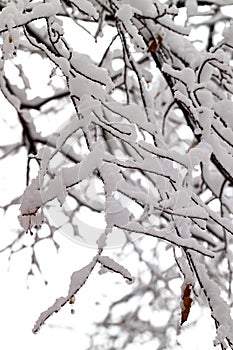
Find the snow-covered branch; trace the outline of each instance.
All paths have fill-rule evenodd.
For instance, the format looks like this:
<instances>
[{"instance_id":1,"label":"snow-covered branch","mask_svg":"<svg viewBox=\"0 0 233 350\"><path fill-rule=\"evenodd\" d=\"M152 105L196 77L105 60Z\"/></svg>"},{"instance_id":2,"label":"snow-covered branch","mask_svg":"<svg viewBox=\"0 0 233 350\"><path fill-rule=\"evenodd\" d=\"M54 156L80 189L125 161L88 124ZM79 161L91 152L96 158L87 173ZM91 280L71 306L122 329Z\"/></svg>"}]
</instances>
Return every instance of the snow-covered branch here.
<instances>
[{"instance_id":1,"label":"snow-covered branch","mask_svg":"<svg viewBox=\"0 0 233 350\"><path fill-rule=\"evenodd\" d=\"M65 223L69 223L74 239L86 240L80 224L81 209L86 208L90 216L97 215L106 226L91 241L100 251L86 267L73 273L67 296L58 298L50 308L41 314L33 329L35 333L51 314L60 310L83 286L97 263L101 265L100 274L110 271L121 275L129 284L135 280L124 265L103 252L113 237L117 243L131 246L140 263L145 265L151 279L146 287L142 278L135 282L135 290L128 295L129 299L146 291L155 295L155 276L161 283L166 306L170 313L167 326L178 329L180 323L174 321L175 309L168 304L174 297L181 309L183 324L192 310L192 300L204 297L216 326L216 343L224 349L233 348L231 318L228 305L224 298L226 293L231 304L233 221L233 140L232 97L233 89L232 51L233 47L233 25L222 11L223 6L232 5L232 1L203 1L111 0L48 0L43 2L23 1L0 3L1 58L0 63L0 86L2 94L16 113L20 134L14 143L1 146L0 162L23 149L27 155L25 171L27 186L20 197L19 220L21 227L19 239L24 235L21 231L30 232L35 239L32 244L32 261L38 263L33 248L40 239L38 233L46 225L55 244L54 231L63 227L58 219L50 220L50 214L56 206L59 217L63 215ZM139 306L134 313L130 312L121 321L113 323L133 334L142 326L153 336L157 333L162 349L164 328L153 327L149 322L141 322ZM37 56L42 68L34 67L48 72L44 90L39 75L37 89L35 93L24 59L30 60ZM76 24L78 46L84 34L89 36L89 54L76 47L67 33L64 18ZM172 252L173 263L165 273L156 258L162 245ZM183 281L180 296L174 295L169 284L173 277ZM140 243L150 239L151 256L147 260ZM198 31L203 24L207 30L206 37L192 39L193 32ZM106 32L113 33L107 38L104 49L98 46ZM51 130L47 122L49 115L58 121ZM102 325L111 323L113 306ZM182 19L179 12L185 6L188 18ZM220 40L217 31L218 25L225 26ZM31 176L33 160L37 167L37 175ZM3 210L16 203L11 198ZM44 120L44 130L37 118ZM131 341L127 336L123 348ZM74 203L72 209L68 208L70 200ZM119 304L124 303L127 298L119 299ZM140 239L134 242L134 234ZM125 237L122 244L121 235Z\"/></svg>"}]
</instances>

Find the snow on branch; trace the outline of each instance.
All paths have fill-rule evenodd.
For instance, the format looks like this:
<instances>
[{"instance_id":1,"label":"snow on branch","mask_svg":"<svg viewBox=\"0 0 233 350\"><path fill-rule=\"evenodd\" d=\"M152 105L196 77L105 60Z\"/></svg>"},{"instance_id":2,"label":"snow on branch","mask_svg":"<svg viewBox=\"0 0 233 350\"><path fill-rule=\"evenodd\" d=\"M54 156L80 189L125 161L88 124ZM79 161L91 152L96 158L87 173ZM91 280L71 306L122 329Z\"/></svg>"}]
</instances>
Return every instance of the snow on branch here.
<instances>
[{"instance_id":1,"label":"snow on branch","mask_svg":"<svg viewBox=\"0 0 233 350\"><path fill-rule=\"evenodd\" d=\"M161 296L169 296L171 302L165 302L170 314L168 326L176 329L178 323L174 321L177 311L168 305L178 305L182 299L181 323L187 321L192 302L203 293L215 321L216 331L216 344L233 349L232 322L228 305L221 297L222 292L232 304L232 289L233 175L233 72L232 68L233 26L228 17L222 13L222 6L233 4L231 0L201 1L107 0L47 0L42 2L34 1L2 2L0 6L0 33L1 37L0 88L3 95L16 113L18 136L13 148L10 143L1 147L1 160L23 149L27 156L25 170L27 187L21 191L19 220L23 231L29 232L38 240L39 234L33 235L43 224L48 226L51 238L62 225L50 221L49 210L57 206L59 219L63 215L73 234L72 239L85 239L78 221L83 208L89 213L94 228L96 221L91 218L97 216L106 224L105 234L92 239L101 252L84 268L73 273L67 297L58 298L49 309L41 314L32 331L37 331L50 315L60 310L85 283L97 263L101 264L101 273L111 271L119 274L131 284L134 280L129 271L115 260L101 254L109 243L111 234L118 241L120 234L124 235L124 248L131 244L140 262L146 266L151 282L145 285L135 279L136 291L152 293L155 301L156 288L162 288ZM118 324L124 334L126 330L133 338L142 325L154 337L159 337L161 348L170 348L164 341L164 328L153 327L150 321L142 322L139 307ZM77 41L80 46L83 38L79 33L82 29L89 38L90 54L82 53L81 46L76 52L63 23L63 18L77 25ZM36 56L39 62L33 71L50 70L44 83L42 74L37 77L37 92L33 87L27 68ZM173 263L165 274L157 258L164 243L168 252L173 251ZM169 286L174 277L183 280L183 290L176 303L172 302L174 295ZM146 259L140 242L148 239L154 240L147 253L150 257ZM189 36L203 25L207 30L206 38ZM187 19L178 25L180 8L186 8ZM106 48L99 50L100 37L106 38ZM31 164L35 160L39 171L35 177ZM56 125L50 130L49 122L51 115ZM125 348L132 338L127 338L120 348ZM217 31L224 26L220 42ZM134 242L133 234L143 239ZM160 281L163 287L156 286L155 279ZM162 308L155 303L151 302L151 307ZM44 120L44 126L40 126L38 119ZM57 122L64 123L57 131ZM132 291L128 298L133 298L136 292ZM69 201L75 204L69 208Z\"/></svg>"},{"instance_id":2,"label":"snow on branch","mask_svg":"<svg viewBox=\"0 0 233 350\"><path fill-rule=\"evenodd\" d=\"M115 272L120 274L125 278L128 283L132 283L134 282L134 278L133 278L128 270L118 263L114 261L114 260L107 256L100 256L98 259L98 261L103 267L104 268L110 271Z\"/></svg>"},{"instance_id":3,"label":"snow on branch","mask_svg":"<svg viewBox=\"0 0 233 350\"><path fill-rule=\"evenodd\" d=\"M118 226L119 228L124 229L130 232L136 232L141 234L159 238L169 242L175 245L196 251L202 254L213 258L215 256L214 253L204 247L196 242L196 240L192 238L182 238L175 234L175 230L172 224L165 229L161 230L156 230L152 228L146 228L142 227L139 223L135 222L132 222L127 225L123 226Z\"/></svg>"},{"instance_id":4,"label":"snow on branch","mask_svg":"<svg viewBox=\"0 0 233 350\"><path fill-rule=\"evenodd\" d=\"M66 297L61 297L55 300L54 304L50 306L47 310L42 313L41 314L38 319L35 323L33 330L33 333L37 333L46 320L55 312L57 312L68 302L69 302L85 283L90 275L97 262L97 258L95 257L90 263L81 269L77 271L76 271L72 274L69 288L68 293Z\"/></svg>"}]
</instances>

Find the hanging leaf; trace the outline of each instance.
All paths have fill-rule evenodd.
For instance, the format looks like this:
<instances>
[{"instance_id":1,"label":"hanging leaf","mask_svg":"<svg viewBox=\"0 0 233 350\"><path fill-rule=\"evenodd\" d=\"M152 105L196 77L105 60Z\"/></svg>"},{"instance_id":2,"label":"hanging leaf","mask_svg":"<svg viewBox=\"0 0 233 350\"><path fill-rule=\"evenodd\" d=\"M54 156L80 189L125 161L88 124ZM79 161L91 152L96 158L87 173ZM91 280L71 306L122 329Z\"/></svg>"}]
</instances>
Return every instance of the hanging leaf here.
<instances>
[{"instance_id":1,"label":"hanging leaf","mask_svg":"<svg viewBox=\"0 0 233 350\"><path fill-rule=\"evenodd\" d=\"M156 41L155 40L153 41L152 42L149 47L148 50L148 52L156 52L157 46L158 46Z\"/></svg>"},{"instance_id":2,"label":"hanging leaf","mask_svg":"<svg viewBox=\"0 0 233 350\"><path fill-rule=\"evenodd\" d=\"M187 284L185 287L182 298L181 309L182 310L181 317L181 325L186 321L187 321L190 311L192 302L193 301L191 297L190 298L191 289L192 285L191 284Z\"/></svg>"}]
</instances>

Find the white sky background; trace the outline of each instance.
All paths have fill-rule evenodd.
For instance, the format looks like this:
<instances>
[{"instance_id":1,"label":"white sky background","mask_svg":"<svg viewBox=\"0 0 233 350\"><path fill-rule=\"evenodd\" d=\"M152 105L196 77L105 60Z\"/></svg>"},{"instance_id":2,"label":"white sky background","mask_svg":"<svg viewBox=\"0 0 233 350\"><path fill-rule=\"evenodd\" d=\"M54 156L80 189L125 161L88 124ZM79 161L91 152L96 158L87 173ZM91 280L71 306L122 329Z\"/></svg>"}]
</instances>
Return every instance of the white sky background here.
<instances>
[{"instance_id":1,"label":"white sky background","mask_svg":"<svg viewBox=\"0 0 233 350\"><path fill-rule=\"evenodd\" d=\"M91 321L100 319L106 309L106 300L115 300L123 290L131 287L123 281L121 276L107 274L100 276L96 273L90 278L85 286L81 289L76 298L75 309L75 314L71 315L71 308L69 304L48 320L46 324L37 335L33 335L31 331L35 321L41 312L51 305L56 298L66 294L69 284L69 277L74 270L82 267L90 261L95 252L94 250L77 245L60 235L57 240L60 244L60 252L57 256L55 251L45 245L41 248L42 260L42 277L27 279L26 273L29 260L29 257L20 253L14 255L9 268L7 260L7 254L0 255L0 276L1 280L0 293L0 348L6 350L17 349L32 350L52 348L59 350L65 348L83 350L88 343L86 333L91 335L93 328ZM179 343L176 348L194 350L206 349L210 350L215 349L212 343L214 332L211 328L210 315L194 305L191 309L189 323L199 314L200 318L196 328L184 331L177 339ZM0 162L0 171L1 177L0 188L2 205L5 196L20 195L25 183L25 172L16 169L25 169L25 153L21 152L17 157ZM94 38L90 45L90 36L80 30L80 36L77 36L77 27L75 26L75 36L69 37L69 41L76 50L88 53L98 61L112 37L113 29L107 33L98 43L98 50L92 49L95 47ZM11 139L14 143L17 132L13 127L15 121L12 109L1 100L0 119L0 142L4 145L4 138ZM3 217L1 212L1 232L7 242L6 235L13 236L12 226L17 225L18 212L16 206ZM28 72L31 77L43 79L43 69L39 69L39 76L35 76L35 66L28 66ZM153 350L153 342L144 345L132 346L133 350ZM127 267L133 275L134 269L134 263L129 261ZM95 301L103 300L105 304L100 307L95 305ZM50 283L45 287L43 283L43 277ZM52 121L48 115L47 124L49 128ZM73 28L67 28L67 33L72 33ZM101 52L99 43L102 39L103 44ZM110 297L103 299L103 293ZM8 125L5 124L2 118L6 120ZM45 87L41 87L40 94Z\"/></svg>"}]
</instances>

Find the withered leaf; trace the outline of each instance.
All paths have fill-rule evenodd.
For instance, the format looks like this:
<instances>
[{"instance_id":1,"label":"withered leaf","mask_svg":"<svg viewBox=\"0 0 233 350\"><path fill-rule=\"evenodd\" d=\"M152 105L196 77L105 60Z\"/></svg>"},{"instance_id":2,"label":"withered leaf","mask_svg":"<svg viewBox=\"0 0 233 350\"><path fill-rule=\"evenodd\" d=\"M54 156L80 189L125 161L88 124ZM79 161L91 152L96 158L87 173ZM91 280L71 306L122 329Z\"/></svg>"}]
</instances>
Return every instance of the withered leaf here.
<instances>
[{"instance_id":1,"label":"withered leaf","mask_svg":"<svg viewBox=\"0 0 233 350\"><path fill-rule=\"evenodd\" d=\"M191 297L190 298L191 288L191 284L187 284L185 287L182 297L182 306L181 321L181 325L186 321L187 321L190 311L192 302L193 301Z\"/></svg>"}]
</instances>

